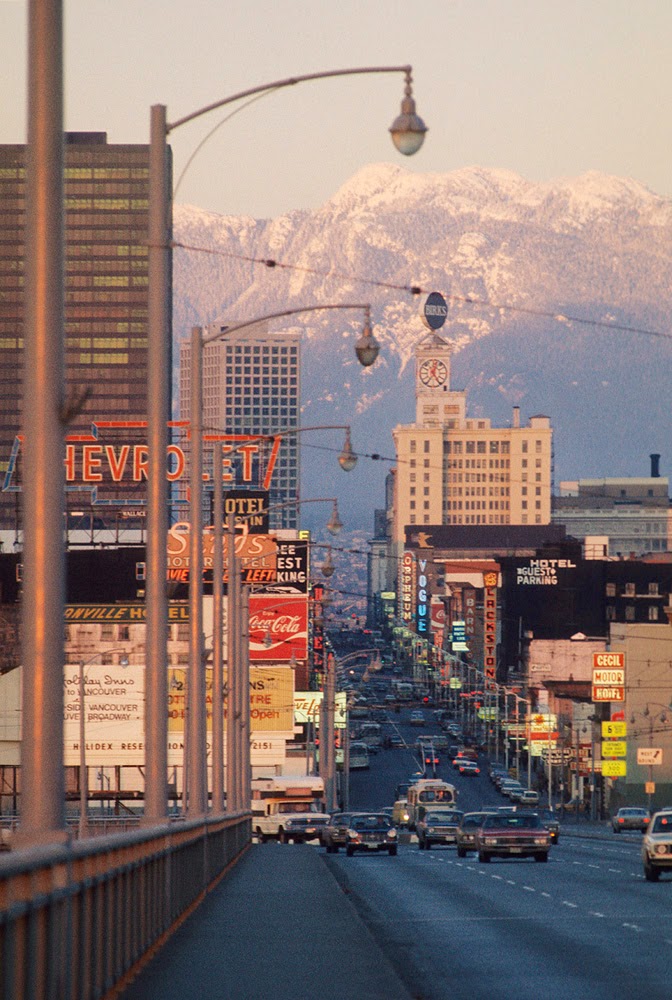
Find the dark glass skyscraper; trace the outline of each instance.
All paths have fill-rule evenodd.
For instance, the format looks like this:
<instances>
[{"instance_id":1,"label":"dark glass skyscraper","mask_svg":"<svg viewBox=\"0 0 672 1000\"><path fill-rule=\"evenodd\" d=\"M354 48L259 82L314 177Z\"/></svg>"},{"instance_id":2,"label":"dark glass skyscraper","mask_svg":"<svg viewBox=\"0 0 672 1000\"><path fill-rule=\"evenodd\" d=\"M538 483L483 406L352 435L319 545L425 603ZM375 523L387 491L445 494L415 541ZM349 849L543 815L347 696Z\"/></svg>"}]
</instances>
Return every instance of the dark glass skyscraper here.
<instances>
[{"instance_id":1,"label":"dark glass skyscraper","mask_svg":"<svg viewBox=\"0 0 672 1000\"><path fill-rule=\"evenodd\" d=\"M148 228L149 146L108 144L106 133L67 133L65 137L65 332L66 392L74 414L68 428L66 471L69 508L109 519L111 512L137 505L145 496L143 466L147 401ZM22 395L22 373L24 308L25 146L3 145L0 154L0 529L20 531L21 459L20 432L23 406L31 405Z\"/></svg>"}]
</instances>

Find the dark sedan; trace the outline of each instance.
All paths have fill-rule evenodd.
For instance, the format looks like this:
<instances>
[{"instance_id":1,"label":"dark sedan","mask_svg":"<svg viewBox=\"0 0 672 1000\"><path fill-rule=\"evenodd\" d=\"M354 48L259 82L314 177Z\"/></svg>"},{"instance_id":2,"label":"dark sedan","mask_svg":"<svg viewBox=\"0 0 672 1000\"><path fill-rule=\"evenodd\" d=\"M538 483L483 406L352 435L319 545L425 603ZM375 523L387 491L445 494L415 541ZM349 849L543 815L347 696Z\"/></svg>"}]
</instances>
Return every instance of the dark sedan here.
<instances>
[{"instance_id":1,"label":"dark sedan","mask_svg":"<svg viewBox=\"0 0 672 1000\"><path fill-rule=\"evenodd\" d=\"M357 851L387 851L390 856L396 856L398 844L397 832L389 817L380 813L358 813L351 816L347 833L346 854L350 857Z\"/></svg>"}]
</instances>

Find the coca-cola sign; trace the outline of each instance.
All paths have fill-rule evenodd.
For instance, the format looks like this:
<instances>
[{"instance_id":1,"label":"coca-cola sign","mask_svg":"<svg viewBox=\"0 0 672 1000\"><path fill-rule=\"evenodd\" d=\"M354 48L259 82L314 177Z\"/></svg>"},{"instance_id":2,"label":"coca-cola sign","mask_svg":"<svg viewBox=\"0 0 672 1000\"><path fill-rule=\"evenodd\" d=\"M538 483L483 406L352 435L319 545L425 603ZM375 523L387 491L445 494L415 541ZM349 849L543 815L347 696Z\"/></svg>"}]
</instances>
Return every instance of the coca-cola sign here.
<instances>
[{"instance_id":1,"label":"coca-cola sign","mask_svg":"<svg viewBox=\"0 0 672 1000\"><path fill-rule=\"evenodd\" d=\"M308 617L307 597L285 597L279 595L251 595L249 613L250 659L256 661L288 662L293 657L298 661L307 659Z\"/></svg>"}]
</instances>

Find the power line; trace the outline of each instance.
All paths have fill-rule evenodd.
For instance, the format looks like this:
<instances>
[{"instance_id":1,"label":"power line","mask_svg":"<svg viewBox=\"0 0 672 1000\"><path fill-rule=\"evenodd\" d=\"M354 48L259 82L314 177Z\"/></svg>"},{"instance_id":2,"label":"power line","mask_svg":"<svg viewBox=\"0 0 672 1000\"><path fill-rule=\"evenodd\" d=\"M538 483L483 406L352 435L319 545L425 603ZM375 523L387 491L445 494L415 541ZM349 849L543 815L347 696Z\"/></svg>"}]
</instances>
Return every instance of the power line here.
<instances>
[{"instance_id":1,"label":"power line","mask_svg":"<svg viewBox=\"0 0 672 1000\"><path fill-rule=\"evenodd\" d=\"M429 289L417 284L402 284L364 277L336 270L323 270L303 265L298 265L269 258L260 258L235 252L197 246L176 241L171 241L172 248L219 257L223 257L263 266L269 269L289 270L328 278L332 277L380 288L404 292L412 296L427 294L437 289ZM554 311L514 305L470 296L464 296L447 293L442 293L448 301L496 311L506 311L551 320L558 323L567 324L575 323L587 326L663 339L672 340L672 334L646 328L565 314Z\"/></svg>"}]
</instances>

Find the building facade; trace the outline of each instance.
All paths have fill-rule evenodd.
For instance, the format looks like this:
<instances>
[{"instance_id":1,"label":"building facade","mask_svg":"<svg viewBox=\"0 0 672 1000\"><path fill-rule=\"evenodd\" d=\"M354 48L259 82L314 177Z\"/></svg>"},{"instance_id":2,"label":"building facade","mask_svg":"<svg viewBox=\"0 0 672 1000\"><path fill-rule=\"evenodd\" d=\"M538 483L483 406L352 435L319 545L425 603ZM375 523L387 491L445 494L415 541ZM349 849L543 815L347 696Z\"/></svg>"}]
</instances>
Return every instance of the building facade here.
<instances>
[{"instance_id":1,"label":"building facade","mask_svg":"<svg viewBox=\"0 0 672 1000\"><path fill-rule=\"evenodd\" d=\"M606 554L611 557L633 557L670 551L671 515L668 478L657 475L657 455L652 455L652 475L648 477L589 479L560 484L560 495L553 499L553 521L566 527L567 533L578 539L584 540L591 536L602 536L608 539Z\"/></svg>"},{"instance_id":2,"label":"building facade","mask_svg":"<svg viewBox=\"0 0 672 1000\"><path fill-rule=\"evenodd\" d=\"M269 333L264 322L226 336L226 324L217 323L203 329L205 338L221 330L222 338L205 345L203 364L203 434L225 434L243 440L246 436L273 435L298 428L300 424L300 334ZM244 468L247 452L231 452L227 457L237 472L232 485L258 487L264 485L269 460L274 461L270 486L270 505L281 508L270 513L270 527L297 528L298 510L294 502L300 498L300 453L298 435L290 433L281 436L276 445L269 441L253 453L251 471ZM191 345L188 339L180 347L180 416L183 421L188 421L191 396L190 371ZM205 453L206 476L212 459Z\"/></svg>"},{"instance_id":3,"label":"building facade","mask_svg":"<svg viewBox=\"0 0 672 1000\"><path fill-rule=\"evenodd\" d=\"M552 432L548 416L532 416L527 426L521 426L519 407L514 407L511 427L494 428L489 419L467 417L466 392L450 390L451 345L433 332L422 340L416 348L416 419L414 424L397 426L393 432L396 451L396 467L393 536L397 545L403 542L405 526L446 524L465 525L547 525L551 518Z\"/></svg>"},{"instance_id":4,"label":"building facade","mask_svg":"<svg viewBox=\"0 0 672 1000\"><path fill-rule=\"evenodd\" d=\"M71 446L66 467L68 510L89 509L104 515L119 507L140 505L144 499L144 477L114 475L126 447L144 444L147 401L148 230L149 146L109 144L105 133L65 133L64 221L65 233L65 344L66 392L76 411L67 429ZM19 536L21 517L22 458L20 437L23 407L22 376L25 303L23 289L25 230L25 186L26 148L22 145L0 145L0 472L0 527ZM113 448L114 462L105 461L105 448ZM98 453L86 453L87 442Z\"/></svg>"}]
</instances>

